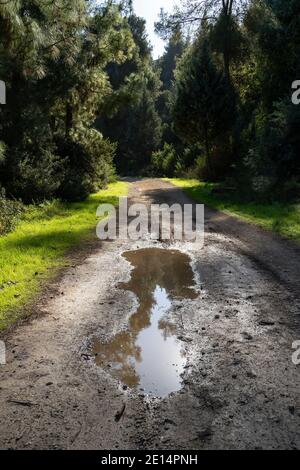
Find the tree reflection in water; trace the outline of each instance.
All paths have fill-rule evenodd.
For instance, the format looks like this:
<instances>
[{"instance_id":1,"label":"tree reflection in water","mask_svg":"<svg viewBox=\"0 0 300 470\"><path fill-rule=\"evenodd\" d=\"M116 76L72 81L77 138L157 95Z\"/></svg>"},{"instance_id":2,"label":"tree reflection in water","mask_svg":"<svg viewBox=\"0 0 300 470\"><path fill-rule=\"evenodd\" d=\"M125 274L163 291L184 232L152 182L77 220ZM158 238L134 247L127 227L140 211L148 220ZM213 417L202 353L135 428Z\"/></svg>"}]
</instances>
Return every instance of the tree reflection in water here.
<instances>
[{"instance_id":1,"label":"tree reflection in water","mask_svg":"<svg viewBox=\"0 0 300 470\"><path fill-rule=\"evenodd\" d=\"M93 351L96 357L97 364L104 368L109 367L112 374L122 382L132 388L139 387L148 393L159 396L163 396L181 388L181 376L185 363L185 355L181 343L176 336L176 326L166 320L165 315L171 306L172 300L189 299L196 299L197 294L193 287L195 283L189 256L176 250L166 250L154 248L128 252L123 255L134 267L129 283L120 284L120 288L133 292L139 300L139 306L136 312L130 317L128 330L118 334L108 343L95 342Z\"/></svg>"}]
</instances>

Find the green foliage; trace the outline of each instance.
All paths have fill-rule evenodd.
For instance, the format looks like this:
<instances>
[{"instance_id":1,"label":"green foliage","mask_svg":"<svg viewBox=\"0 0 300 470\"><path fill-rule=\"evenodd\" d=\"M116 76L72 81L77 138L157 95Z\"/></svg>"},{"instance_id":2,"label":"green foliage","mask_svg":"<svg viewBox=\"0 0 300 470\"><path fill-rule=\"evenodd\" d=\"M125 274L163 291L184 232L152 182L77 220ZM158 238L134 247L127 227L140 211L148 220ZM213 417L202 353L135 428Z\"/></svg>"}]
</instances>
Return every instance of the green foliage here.
<instances>
[{"instance_id":1,"label":"green foliage","mask_svg":"<svg viewBox=\"0 0 300 470\"><path fill-rule=\"evenodd\" d=\"M254 191L264 197L268 195L286 197L296 197L299 190L299 184L297 184L297 178L299 182L300 170L298 159L300 148L300 137L299 133L300 123L300 109L294 105L287 99L273 104L274 110L270 115L263 115L257 126L257 132L255 144L250 150L245 162L250 171L251 178Z\"/></svg>"},{"instance_id":2,"label":"green foliage","mask_svg":"<svg viewBox=\"0 0 300 470\"><path fill-rule=\"evenodd\" d=\"M156 28L164 38L179 30L192 33L192 45L186 48L182 59L176 64L175 79L175 93L166 95L165 103L173 103L173 112L167 122L167 129L175 131L176 137L186 146L175 145L180 158L181 174L208 180L224 180L229 176L234 180L234 184L247 200L271 201L275 199L299 199L300 175L299 144L300 107L291 104L292 82L300 79L300 4L298 0L224 0L196 0L191 2L182 1L170 16L163 12ZM164 133L164 140L169 143L169 134ZM162 115L168 115L164 106Z\"/></svg>"},{"instance_id":3,"label":"green foliage","mask_svg":"<svg viewBox=\"0 0 300 470\"><path fill-rule=\"evenodd\" d=\"M114 178L115 170L123 174L144 174L151 171L165 175L179 174L220 181L230 176L248 197L263 199L299 197L300 166L299 159L299 108L291 104L291 83L300 79L300 4L298 0L181 0L171 14L162 13L156 29L167 40L164 56L153 62L144 19L135 15L132 0L104 0L102 4L81 0L63 0L56 2L41 0L0 1L0 77L7 85L7 105L0 107L0 183L10 196L29 202L59 197L66 200L81 200Z\"/></svg>"},{"instance_id":4,"label":"green foliage","mask_svg":"<svg viewBox=\"0 0 300 470\"><path fill-rule=\"evenodd\" d=\"M249 53L247 64L252 63L252 72L242 80L248 88L247 93L243 98L245 102L244 108L247 113L244 123L249 126L245 132L244 163L251 190L261 199L271 199L298 198L300 174L299 154L300 144L299 138L300 108L291 103L291 83L300 76L300 66L298 58L300 51L299 17L300 11L299 3L292 0L286 2L269 0L263 1L254 0L249 8L244 22L249 43L248 49Z\"/></svg>"},{"instance_id":5,"label":"green foliage","mask_svg":"<svg viewBox=\"0 0 300 470\"><path fill-rule=\"evenodd\" d=\"M0 189L0 236L8 233L14 229L20 220L25 208L23 206L19 201L10 200L6 198L4 188Z\"/></svg>"},{"instance_id":6,"label":"green foliage","mask_svg":"<svg viewBox=\"0 0 300 470\"><path fill-rule=\"evenodd\" d=\"M127 21L135 43L135 49L131 57L121 65L109 64L107 69L113 88L113 93L109 96L105 106L106 116L100 115L97 121L97 126L106 138L113 142L118 142L115 160L118 172L122 174L134 174L145 173L150 164L152 152L158 149L161 141L162 129L161 119L157 110L156 104L159 97L161 84L158 75L151 58L151 51L146 34L145 21L134 14L131 8Z\"/></svg>"},{"instance_id":7,"label":"green foliage","mask_svg":"<svg viewBox=\"0 0 300 470\"><path fill-rule=\"evenodd\" d=\"M0 141L0 166L4 161L5 157L6 147L4 143Z\"/></svg>"},{"instance_id":8,"label":"green foliage","mask_svg":"<svg viewBox=\"0 0 300 470\"><path fill-rule=\"evenodd\" d=\"M68 139L62 139L57 142L60 155L62 155L64 164L63 169L61 174L62 180L58 194L63 200L72 201L79 201L87 198L89 194L98 190L114 179L113 158L115 146L104 139L100 133L94 129L87 129L83 128L75 133Z\"/></svg>"},{"instance_id":9,"label":"green foliage","mask_svg":"<svg viewBox=\"0 0 300 470\"><path fill-rule=\"evenodd\" d=\"M205 156L207 168L211 177L216 176L216 165L214 165L214 153L218 151L220 139L225 145L229 146L230 127L234 119L235 105L234 107L235 96L229 83L219 71L213 60L209 46L208 41L200 39L193 46L181 63L177 73L176 94L176 99L173 111L174 115L175 129L183 140L189 144L196 145Z\"/></svg>"},{"instance_id":10,"label":"green foliage","mask_svg":"<svg viewBox=\"0 0 300 470\"><path fill-rule=\"evenodd\" d=\"M118 204L119 197L127 195L128 185L123 182L109 184L107 189L92 195L84 202L69 203L58 201L45 202L37 205L27 207L20 223L14 231L0 238L0 326L0 330L4 329L26 313L24 305L34 301L41 285L55 273L57 268L64 266L69 262L66 255L71 248L91 239L94 235L95 225L97 223L96 214L97 207L101 204Z\"/></svg>"},{"instance_id":11,"label":"green foliage","mask_svg":"<svg viewBox=\"0 0 300 470\"><path fill-rule=\"evenodd\" d=\"M162 141L167 143L175 147L177 152L181 153L183 150L182 142L174 132L173 125L173 117L172 108L174 100L175 90L175 71L178 63L184 52L186 43L180 30L175 30L167 44L163 55L157 62L157 66L160 72L160 79L162 83L162 90L157 102L157 109L162 120L163 124L163 128Z\"/></svg>"},{"instance_id":12,"label":"green foliage","mask_svg":"<svg viewBox=\"0 0 300 470\"><path fill-rule=\"evenodd\" d=\"M38 148L37 153L22 149L15 149L11 156L16 160L17 166L15 174L15 179L7 186L13 194L19 195L23 201L27 203L43 199L52 198L61 185L62 179L62 170L63 168L61 159L46 148Z\"/></svg>"},{"instance_id":13,"label":"green foliage","mask_svg":"<svg viewBox=\"0 0 300 470\"><path fill-rule=\"evenodd\" d=\"M175 79L175 71L178 61L183 54L186 43L183 38L182 31L179 29L174 31L167 44L163 56L159 59L157 64L160 69L160 78L162 82L164 90L171 90L172 86Z\"/></svg>"},{"instance_id":14,"label":"green foliage","mask_svg":"<svg viewBox=\"0 0 300 470\"><path fill-rule=\"evenodd\" d=\"M176 175L176 170L180 169L180 160L173 146L172 145L165 143L163 149L153 153L151 162L152 164L153 171L156 175L160 176L169 177Z\"/></svg>"},{"instance_id":15,"label":"green foliage","mask_svg":"<svg viewBox=\"0 0 300 470\"><path fill-rule=\"evenodd\" d=\"M0 3L0 77L7 85L7 105L0 107L0 183L6 188L8 193L27 202L38 201L59 196L69 200L86 198L90 192L106 184L115 175L113 162L115 147L94 129L95 118L102 112L105 100L111 93L111 85L105 69L109 63L121 64L132 56L134 45L131 32L117 5L108 1L96 8L84 0L63 0L59 2L46 2L42 0L22 0Z\"/></svg>"},{"instance_id":16,"label":"green foliage","mask_svg":"<svg viewBox=\"0 0 300 470\"><path fill-rule=\"evenodd\" d=\"M171 179L172 183L184 189L191 198L198 202L220 210L231 215L237 216L247 222L255 224L265 229L274 231L283 236L295 240L300 241L300 205L289 202L275 202L271 203L267 201L261 203L250 201L245 201L244 196L237 191L230 190L226 187L211 183L206 183L191 179Z\"/></svg>"}]
</instances>

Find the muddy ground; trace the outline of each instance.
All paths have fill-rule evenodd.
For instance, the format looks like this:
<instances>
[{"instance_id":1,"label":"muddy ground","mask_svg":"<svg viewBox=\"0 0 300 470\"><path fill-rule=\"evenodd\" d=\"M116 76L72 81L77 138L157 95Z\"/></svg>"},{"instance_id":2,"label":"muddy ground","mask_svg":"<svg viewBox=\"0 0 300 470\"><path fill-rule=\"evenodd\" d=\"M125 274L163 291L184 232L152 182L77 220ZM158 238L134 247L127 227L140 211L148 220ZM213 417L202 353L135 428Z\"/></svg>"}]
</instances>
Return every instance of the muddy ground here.
<instances>
[{"instance_id":1,"label":"muddy ground","mask_svg":"<svg viewBox=\"0 0 300 470\"><path fill-rule=\"evenodd\" d=\"M146 396L144 391L123 386L110 371L109 364L102 368L93 359L93 340L108 342L127 327L130 318L137 308L137 297L117 286L121 282L130 282L131 265L121 254L125 251L150 247L169 248L168 243L143 241L135 242L99 242L84 260L67 269L60 278L46 289L44 298L35 306L32 319L20 325L4 337L7 347L7 364L0 367L0 448L5 449L294 449L300 449L300 367L292 363L292 343L300 338L300 279L300 250L294 244L221 213L206 209L206 235L204 248L200 250L186 243L170 247L181 250L191 257L198 297L174 303L168 314L176 334L184 347L186 360L181 389L164 398ZM130 197L133 202L191 202L182 192L168 183L157 180L142 180L132 184Z\"/></svg>"}]
</instances>

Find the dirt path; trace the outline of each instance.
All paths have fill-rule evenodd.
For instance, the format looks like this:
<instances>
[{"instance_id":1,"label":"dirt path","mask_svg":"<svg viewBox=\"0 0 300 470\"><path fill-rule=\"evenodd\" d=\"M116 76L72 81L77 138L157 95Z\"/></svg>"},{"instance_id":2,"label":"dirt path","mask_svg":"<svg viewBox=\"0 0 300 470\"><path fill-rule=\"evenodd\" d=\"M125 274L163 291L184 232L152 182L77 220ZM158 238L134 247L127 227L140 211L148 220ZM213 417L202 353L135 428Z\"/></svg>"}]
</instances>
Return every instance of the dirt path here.
<instances>
[{"instance_id":1,"label":"dirt path","mask_svg":"<svg viewBox=\"0 0 300 470\"><path fill-rule=\"evenodd\" d=\"M176 334L183 344L186 359L181 390L163 399L145 397L143 391L133 391L119 383L110 372L108 366L103 369L95 364L91 346L93 338L98 337L101 342L107 342L127 327L129 319L137 308L136 297L116 286L130 280L130 263L121 255L125 251L152 246L158 248L164 244L151 242L107 242L99 245L82 263L69 269L60 280L48 290L48 299L36 307L38 315L5 337L8 353L8 363L0 368L0 448L56 449L216 449L281 449L300 449L300 367L292 364L292 343L300 338L300 280L300 257L298 248L263 231L235 219L206 209L206 246L200 251L186 245L175 247L189 254L197 281L198 297L174 304L168 314ZM135 181L131 191L132 201L189 203L189 199L178 188L157 180Z\"/></svg>"}]
</instances>

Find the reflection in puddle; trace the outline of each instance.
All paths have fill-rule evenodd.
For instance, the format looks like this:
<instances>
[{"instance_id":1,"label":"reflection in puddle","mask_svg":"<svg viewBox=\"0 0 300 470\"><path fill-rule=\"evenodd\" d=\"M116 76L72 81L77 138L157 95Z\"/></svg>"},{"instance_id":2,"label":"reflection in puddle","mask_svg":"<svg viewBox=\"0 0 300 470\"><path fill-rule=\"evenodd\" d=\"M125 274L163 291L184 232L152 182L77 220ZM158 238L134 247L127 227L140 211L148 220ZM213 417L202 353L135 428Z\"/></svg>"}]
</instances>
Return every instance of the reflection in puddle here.
<instances>
[{"instance_id":1,"label":"reflection in puddle","mask_svg":"<svg viewBox=\"0 0 300 470\"><path fill-rule=\"evenodd\" d=\"M139 303L138 310L130 317L128 330L116 335L109 343L105 344L95 341L93 350L97 364L110 370L111 374L131 388L138 387L144 390L148 394L159 396L165 396L181 388L181 376L186 361L182 343L176 338L176 328L164 318L171 306L172 299L194 299L198 296L193 288L195 284L189 258L186 254L174 250L152 249L144 249L128 252L123 255L134 267L130 282L120 285L121 288L132 292L137 296Z\"/></svg>"}]
</instances>

